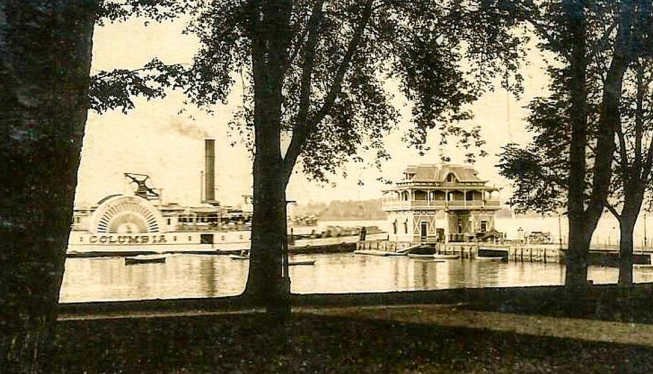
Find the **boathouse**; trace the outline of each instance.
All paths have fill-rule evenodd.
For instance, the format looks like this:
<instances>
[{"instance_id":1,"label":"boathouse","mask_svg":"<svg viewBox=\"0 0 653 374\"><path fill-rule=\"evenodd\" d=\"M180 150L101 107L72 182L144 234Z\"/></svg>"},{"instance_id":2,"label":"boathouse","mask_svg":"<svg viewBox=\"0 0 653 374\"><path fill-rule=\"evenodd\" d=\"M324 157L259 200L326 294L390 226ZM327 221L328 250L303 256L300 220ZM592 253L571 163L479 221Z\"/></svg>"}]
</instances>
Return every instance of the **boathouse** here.
<instances>
[{"instance_id":1,"label":"boathouse","mask_svg":"<svg viewBox=\"0 0 653 374\"><path fill-rule=\"evenodd\" d=\"M392 188L383 191L383 210L387 212L391 225L389 237L391 241L419 243L480 241L495 237L497 233L494 227L496 211L500 209L499 189L487 185L487 181L480 178L477 171L469 166L447 164L441 165L422 164L409 166L403 171L403 179L396 182Z\"/></svg>"}]
</instances>

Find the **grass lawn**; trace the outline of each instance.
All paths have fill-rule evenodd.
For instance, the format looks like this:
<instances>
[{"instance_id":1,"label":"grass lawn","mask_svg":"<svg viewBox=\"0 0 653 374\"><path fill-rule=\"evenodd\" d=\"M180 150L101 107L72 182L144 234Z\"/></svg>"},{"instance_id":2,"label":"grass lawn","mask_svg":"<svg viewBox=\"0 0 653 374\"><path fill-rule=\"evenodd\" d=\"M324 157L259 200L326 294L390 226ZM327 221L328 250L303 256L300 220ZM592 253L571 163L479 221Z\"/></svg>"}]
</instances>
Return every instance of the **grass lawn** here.
<instances>
[{"instance_id":1,"label":"grass lawn","mask_svg":"<svg viewBox=\"0 0 653 374\"><path fill-rule=\"evenodd\" d=\"M261 314L234 315L70 321L62 321L57 323L57 341L56 372L69 373L451 373L653 373L653 348L524 335L494 331L343 317L295 314L287 326L272 320Z\"/></svg>"}]
</instances>

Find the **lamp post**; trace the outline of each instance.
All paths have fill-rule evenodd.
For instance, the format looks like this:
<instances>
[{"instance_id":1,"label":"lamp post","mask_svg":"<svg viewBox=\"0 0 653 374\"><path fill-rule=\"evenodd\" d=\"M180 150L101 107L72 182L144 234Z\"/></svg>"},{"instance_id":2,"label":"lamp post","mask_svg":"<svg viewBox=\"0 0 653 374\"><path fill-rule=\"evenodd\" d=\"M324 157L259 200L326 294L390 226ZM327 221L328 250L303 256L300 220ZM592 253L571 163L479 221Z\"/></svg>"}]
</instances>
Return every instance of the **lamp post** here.
<instances>
[{"instance_id":1,"label":"lamp post","mask_svg":"<svg viewBox=\"0 0 653 374\"><path fill-rule=\"evenodd\" d=\"M288 286L288 290L289 292L290 280L289 271L288 248L288 216L289 218L288 209L288 204L296 204L296 201L292 200L286 200L286 217L285 222L286 230L286 234L284 237L282 255L282 274L284 278L287 278Z\"/></svg>"},{"instance_id":2,"label":"lamp post","mask_svg":"<svg viewBox=\"0 0 653 374\"><path fill-rule=\"evenodd\" d=\"M561 217L562 216L558 215L558 222L559 240L559 249L562 250L563 244L563 242L561 232Z\"/></svg>"},{"instance_id":3,"label":"lamp post","mask_svg":"<svg viewBox=\"0 0 653 374\"><path fill-rule=\"evenodd\" d=\"M278 312L281 318L285 320L290 319L291 313L291 302L290 298L291 290L291 281L289 273L288 235L288 204L295 204L297 201L290 200L286 200L286 214L284 218L284 223L285 231L282 243L282 283L280 289L280 303Z\"/></svg>"},{"instance_id":4,"label":"lamp post","mask_svg":"<svg viewBox=\"0 0 653 374\"><path fill-rule=\"evenodd\" d=\"M642 251L643 253L647 246L647 215L645 211L644 216L644 245Z\"/></svg>"}]
</instances>

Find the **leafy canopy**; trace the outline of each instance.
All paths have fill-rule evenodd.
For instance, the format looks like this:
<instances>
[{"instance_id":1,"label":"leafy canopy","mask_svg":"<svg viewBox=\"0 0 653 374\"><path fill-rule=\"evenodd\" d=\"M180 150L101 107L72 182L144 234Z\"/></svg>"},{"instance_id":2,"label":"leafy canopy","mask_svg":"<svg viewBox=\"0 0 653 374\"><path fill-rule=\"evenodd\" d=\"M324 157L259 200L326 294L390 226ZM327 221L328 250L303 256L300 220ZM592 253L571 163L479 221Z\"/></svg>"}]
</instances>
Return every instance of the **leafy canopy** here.
<instances>
[{"instance_id":1,"label":"leafy canopy","mask_svg":"<svg viewBox=\"0 0 653 374\"><path fill-rule=\"evenodd\" d=\"M519 93L522 79L517 70L524 53L522 49L527 33L521 29L519 3L496 0L367 0L292 0L289 31L290 37L283 82L283 103L281 129L289 144L285 157L286 169L289 174L300 157L304 173L322 181L347 159L360 160L360 150L376 151L377 161L389 157L382 140L399 122L399 110L392 104L397 93L408 99L412 107L412 127L406 137L409 144L423 150L428 129L439 129L445 141L449 135L455 135L466 149L483 144L478 128L467 129L460 124L470 118L469 105L492 86L494 78L513 75L511 89ZM156 59L139 71L103 72L94 77L95 109L102 111L118 107L127 110L134 106L129 97L140 94L150 98L163 96L167 87L182 89L194 104L206 108L224 102L237 81L243 81L243 103L232 124L243 131L254 126L253 113L252 39L251 20L253 7L274 5L280 1L256 1L198 0L188 2L182 9L192 17L186 30L199 38L200 47L191 66L166 65ZM161 0L159 6L172 6L174 2ZM171 14L158 8L156 16ZM123 13L114 10L114 18L120 18Z\"/></svg>"},{"instance_id":2,"label":"leafy canopy","mask_svg":"<svg viewBox=\"0 0 653 374\"><path fill-rule=\"evenodd\" d=\"M550 83L548 96L535 98L529 105L528 129L535 135L531 143L523 147L516 144L504 146L499 167L502 176L512 180L515 191L509 202L518 212L533 211L540 213L560 212L567 208L567 198L571 134L571 100L568 89L571 75L569 60L571 42L565 30L559 2L546 1L539 4L539 11L530 13L529 19L541 41L540 47L555 53L555 60L549 64ZM592 189L593 171L596 152L596 141L604 88L609 68L608 63L614 57L620 1L592 1L586 3L587 30L585 42L588 50L585 75L588 98L587 108L588 138L584 189L586 197L585 204L589 204L589 196ZM650 82L650 58L638 37L639 33L635 33L633 38L634 53L639 56L633 66L628 69L625 76L620 111L620 124L617 128L617 138L623 138L624 142L617 144L618 153L615 157L608 207L621 204L624 182L628 179L624 167L632 167L634 158L648 154L651 139L650 110L647 102L640 112L646 121L639 126L643 141L637 143L636 116L637 80L635 72L638 65L645 66L645 89L647 93ZM640 14L650 14L650 9L640 8ZM633 30L644 29L635 23ZM650 0L642 3L650 5Z\"/></svg>"}]
</instances>

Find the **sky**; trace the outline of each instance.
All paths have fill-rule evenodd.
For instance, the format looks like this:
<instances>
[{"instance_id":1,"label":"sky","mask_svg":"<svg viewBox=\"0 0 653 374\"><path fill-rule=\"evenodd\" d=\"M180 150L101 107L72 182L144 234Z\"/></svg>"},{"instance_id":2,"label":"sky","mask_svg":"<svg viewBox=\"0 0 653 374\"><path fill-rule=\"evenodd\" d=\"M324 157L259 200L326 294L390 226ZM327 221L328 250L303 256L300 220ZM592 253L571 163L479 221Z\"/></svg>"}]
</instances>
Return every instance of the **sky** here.
<instances>
[{"instance_id":1,"label":"sky","mask_svg":"<svg viewBox=\"0 0 653 374\"><path fill-rule=\"evenodd\" d=\"M152 186L163 189L163 201L195 206L200 203L201 175L204 163L204 138L216 138L216 178L217 198L225 204L236 205L242 201L242 195L251 194L251 157L238 137L229 133L227 125L238 105L241 91L238 85L230 94L228 104L216 107L213 116L185 104L182 93L171 92L165 99L149 100L135 99L136 108L125 114L118 110L100 114L89 112L78 178L76 206L92 205L109 194L128 193L131 189L123 175L124 171L149 174ZM532 136L526 129L524 106L534 97L545 95L547 82L543 55L534 48L527 56L526 66L522 72L525 77L525 92L518 100L499 88L483 96L471 108L475 116L473 123L483 126L481 133L489 156L478 160L474 166L482 178L501 188L504 202L510 195L510 182L500 177L495 166L502 146L510 142L526 144ZM145 27L142 20L137 20L107 25L95 29L92 73L119 68L136 69L156 57L167 63L189 63L199 44L193 36L182 34L183 22L152 23ZM295 174L292 178L287 193L288 198L301 203L378 198L387 186L377 181L378 177L394 180L400 179L402 171L409 164L438 163L438 134L435 130L430 134L428 143L433 149L422 156L402 142L401 138L410 127L407 104L399 98L397 103L404 116L397 129L386 138L386 148L393 158L383 164L382 170L351 163L345 166L347 177L336 175L328 185L308 181L302 174ZM449 145L442 150L456 163L462 163L462 152Z\"/></svg>"}]
</instances>

